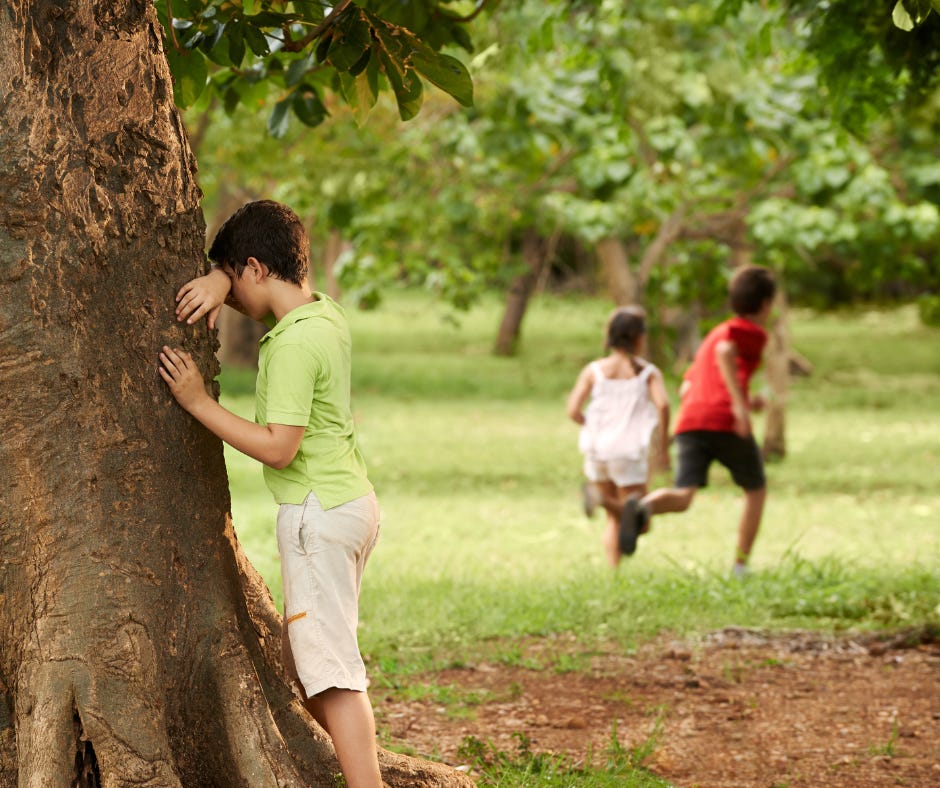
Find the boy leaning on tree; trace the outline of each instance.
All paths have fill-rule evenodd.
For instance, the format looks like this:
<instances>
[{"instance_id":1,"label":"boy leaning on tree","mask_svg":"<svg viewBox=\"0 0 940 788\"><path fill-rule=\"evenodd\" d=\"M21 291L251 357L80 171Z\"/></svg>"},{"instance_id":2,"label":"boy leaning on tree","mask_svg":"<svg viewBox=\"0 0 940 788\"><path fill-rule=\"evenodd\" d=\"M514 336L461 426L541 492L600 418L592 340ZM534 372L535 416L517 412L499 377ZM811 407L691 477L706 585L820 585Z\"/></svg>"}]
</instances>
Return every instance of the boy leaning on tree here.
<instances>
[{"instance_id":1,"label":"boy leaning on tree","mask_svg":"<svg viewBox=\"0 0 940 788\"><path fill-rule=\"evenodd\" d=\"M204 316L212 328L224 302L271 327L260 343L255 422L245 420L224 408L206 392L201 373L187 352L165 346L160 354L160 372L178 403L216 436L264 465L264 478L278 505L277 530L285 603L283 647L285 664L302 691L306 708L330 735L348 786L374 788L381 785L372 708L367 692L366 670L357 645L358 597L362 571L379 535L379 508L356 441L350 402L351 340L344 309L326 295L310 290L307 280L309 245L304 227L291 209L273 201L256 201L243 206L228 219L217 234L208 253L214 269L182 287L177 296L177 318L192 323Z\"/></svg>"}]
</instances>

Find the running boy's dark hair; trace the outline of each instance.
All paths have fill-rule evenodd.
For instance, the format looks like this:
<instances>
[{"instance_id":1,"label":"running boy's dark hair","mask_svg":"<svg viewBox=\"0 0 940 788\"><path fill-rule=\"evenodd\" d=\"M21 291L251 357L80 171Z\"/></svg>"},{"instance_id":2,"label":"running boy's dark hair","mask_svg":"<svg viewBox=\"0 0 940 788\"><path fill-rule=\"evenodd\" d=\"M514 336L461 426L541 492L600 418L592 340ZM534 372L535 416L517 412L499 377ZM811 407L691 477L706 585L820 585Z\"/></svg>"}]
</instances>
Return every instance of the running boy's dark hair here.
<instances>
[{"instance_id":1,"label":"running boy's dark hair","mask_svg":"<svg viewBox=\"0 0 940 788\"><path fill-rule=\"evenodd\" d=\"M635 353L640 339L646 332L645 313L642 308L634 306L620 307L613 312L608 321L607 328L607 340L606 345L608 349L617 349L627 353Z\"/></svg>"},{"instance_id":2,"label":"running boy's dark hair","mask_svg":"<svg viewBox=\"0 0 940 788\"><path fill-rule=\"evenodd\" d=\"M738 269L733 275L729 285L729 291L731 306L734 313L738 315L753 315L760 311L766 301L773 298L776 292L776 283L773 273L763 266L747 265Z\"/></svg>"},{"instance_id":3,"label":"running boy's dark hair","mask_svg":"<svg viewBox=\"0 0 940 788\"><path fill-rule=\"evenodd\" d=\"M208 253L209 259L218 264L231 267L239 277L246 266L249 257L253 257L268 267L270 274L276 278L300 285L306 280L309 263L309 243L305 229L297 216L289 207L271 200L264 200L247 203L227 219L216 235Z\"/></svg>"}]
</instances>

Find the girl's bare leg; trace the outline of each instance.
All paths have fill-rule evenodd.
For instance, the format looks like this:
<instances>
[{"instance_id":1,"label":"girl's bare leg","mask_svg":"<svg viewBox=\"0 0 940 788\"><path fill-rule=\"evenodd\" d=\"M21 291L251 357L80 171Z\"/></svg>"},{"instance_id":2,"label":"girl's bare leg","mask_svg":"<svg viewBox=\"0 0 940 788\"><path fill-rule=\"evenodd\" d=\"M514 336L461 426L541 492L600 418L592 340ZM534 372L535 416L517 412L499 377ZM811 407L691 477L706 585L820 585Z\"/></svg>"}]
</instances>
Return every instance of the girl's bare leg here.
<instances>
[{"instance_id":1,"label":"girl's bare leg","mask_svg":"<svg viewBox=\"0 0 940 788\"><path fill-rule=\"evenodd\" d=\"M617 487L613 482L607 481L598 485L602 493L602 505L605 509L607 521L603 538L604 549L610 566L616 569L622 557L619 547L619 538L620 518L623 507L628 498L634 495L643 496L648 488L645 484L634 485L625 487Z\"/></svg>"}]
</instances>

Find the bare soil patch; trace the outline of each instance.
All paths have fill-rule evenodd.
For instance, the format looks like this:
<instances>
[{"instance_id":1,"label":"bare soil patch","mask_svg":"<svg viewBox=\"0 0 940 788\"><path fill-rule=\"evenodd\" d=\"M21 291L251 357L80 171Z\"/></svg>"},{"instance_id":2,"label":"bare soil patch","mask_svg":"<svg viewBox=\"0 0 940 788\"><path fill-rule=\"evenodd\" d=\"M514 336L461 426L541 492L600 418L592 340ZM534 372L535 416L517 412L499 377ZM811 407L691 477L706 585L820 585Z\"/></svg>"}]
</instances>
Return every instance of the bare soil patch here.
<instances>
[{"instance_id":1,"label":"bare soil patch","mask_svg":"<svg viewBox=\"0 0 940 788\"><path fill-rule=\"evenodd\" d=\"M940 646L934 633L922 630L900 633L892 637L829 638L817 633L772 634L731 628L716 632L695 643L660 640L628 656L615 650L583 652L575 641L561 638L528 642L513 665L487 663L430 674L408 685L427 684L427 698L406 701L397 693L378 690L373 693L378 723L395 744L455 765L462 763L456 751L467 736L490 741L500 750L515 752L519 733L528 737L533 752L567 753L578 764L592 758L601 765L615 725L619 742L628 749L643 743L658 729L647 769L678 786L843 786L847 787L940 785Z\"/></svg>"}]
</instances>

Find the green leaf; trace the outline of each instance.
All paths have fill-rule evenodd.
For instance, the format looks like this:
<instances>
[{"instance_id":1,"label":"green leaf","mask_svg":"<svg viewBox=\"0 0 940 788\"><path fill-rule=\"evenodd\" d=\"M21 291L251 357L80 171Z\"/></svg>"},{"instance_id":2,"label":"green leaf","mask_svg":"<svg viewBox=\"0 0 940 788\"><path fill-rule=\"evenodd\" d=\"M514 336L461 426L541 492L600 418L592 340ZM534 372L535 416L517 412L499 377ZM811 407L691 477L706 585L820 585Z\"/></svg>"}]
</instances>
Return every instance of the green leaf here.
<instances>
[{"instance_id":1,"label":"green leaf","mask_svg":"<svg viewBox=\"0 0 940 788\"><path fill-rule=\"evenodd\" d=\"M390 24L378 17L370 14L368 16L377 40L375 48L379 56L383 69L396 97L400 116L404 121L414 117L420 109L423 99L423 90L421 81L408 61L416 51L417 41L407 30Z\"/></svg>"},{"instance_id":2,"label":"green leaf","mask_svg":"<svg viewBox=\"0 0 940 788\"><path fill-rule=\"evenodd\" d=\"M295 93L293 99L292 107L299 120L307 126L316 126L323 122L329 114L325 106L316 91L310 85L301 85Z\"/></svg>"},{"instance_id":3,"label":"green leaf","mask_svg":"<svg viewBox=\"0 0 940 788\"><path fill-rule=\"evenodd\" d=\"M405 66L389 54L387 50L381 49L379 55L387 78L395 95L401 120L409 120L415 117L419 111L423 100L423 91L421 82L413 70Z\"/></svg>"},{"instance_id":4,"label":"green leaf","mask_svg":"<svg viewBox=\"0 0 940 788\"><path fill-rule=\"evenodd\" d=\"M256 0L242 0L242 8L243 12L246 16L255 14L256 8Z\"/></svg>"},{"instance_id":5,"label":"green leaf","mask_svg":"<svg viewBox=\"0 0 940 788\"><path fill-rule=\"evenodd\" d=\"M907 8L912 19L916 25L922 24L930 13L932 6L932 0L904 0L905 6Z\"/></svg>"},{"instance_id":6,"label":"green leaf","mask_svg":"<svg viewBox=\"0 0 940 788\"><path fill-rule=\"evenodd\" d=\"M226 24L216 23L214 32L200 43L199 47L206 57L217 64L225 67L229 67L233 65L230 52L230 35L226 33Z\"/></svg>"},{"instance_id":7,"label":"green leaf","mask_svg":"<svg viewBox=\"0 0 940 788\"><path fill-rule=\"evenodd\" d=\"M349 75L353 76L357 76L365 70L372 58L372 53L370 49L367 49L359 61L348 70Z\"/></svg>"},{"instance_id":8,"label":"green leaf","mask_svg":"<svg viewBox=\"0 0 940 788\"><path fill-rule=\"evenodd\" d=\"M243 20L239 20L227 27L228 54L232 64L235 68L240 67L245 55L244 30L244 24Z\"/></svg>"},{"instance_id":9,"label":"green leaf","mask_svg":"<svg viewBox=\"0 0 940 788\"><path fill-rule=\"evenodd\" d=\"M292 87L300 83L304 78L307 72L313 65L314 59L312 54L292 61L285 74L285 86Z\"/></svg>"},{"instance_id":10,"label":"green leaf","mask_svg":"<svg viewBox=\"0 0 940 788\"><path fill-rule=\"evenodd\" d=\"M290 110L294 97L292 95L276 104L271 114L268 119L267 125L268 131L272 137L279 139L285 135L289 127L290 117Z\"/></svg>"},{"instance_id":11,"label":"green leaf","mask_svg":"<svg viewBox=\"0 0 940 788\"><path fill-rule=\"evenodd\" d=\"M914 24L910 17L908 12L904 5L903 0L898 0L894 8L892 15L892 19L896 27L906 31L910 31L914 29Z\"/></svg>"},{"instance_id":12,"label":"green leaf","mask_svg":"<svg viewBox=\"0 0 940 788\"><path fill-rule=\"evenodd\" d=\"M364 53L368 51L372 43L372 38L370 26L360 12L353 6L349 6L353 11L345 11L333 29L333 39L329 49L329 62L340 71L348 71L362 58Z\"/></svg>"},{"instance_id":13,"label":"green leaf","mask_svg":"<svg viewBox=\"0 0 940 788\"><path fill-rule=\"evenodd\" d=\"M261 57L268 55L270 50L267 40L263 32L258 28L251 24L244 25L244 37L252 51L256 56Z\"/></svg>"},{"instance_id":14,"label":"green leaf","mask_svg":"<svg viewBox=\"0 0 940 788\"><path fill-rule=\"evenodd\" d=\"M327 32L320 40L315 50L315 55L318 63L322 63L326 62L333 39L331 34Z\"/></svg>"},{"instance_id":15,"label":"green leaf","mask_svg":"<svg viewBox=\"0 0 940 788\"><path fill-rule=\"evenodd\" d=\"M178 107L185 108L191 106L199 97L205 88L208 78L208 64L203 54L197 50L187 50L179 53L172 45L166 48L166 55L173 77L174 99Z\"/></svg>"},{"instance_id":16,"label":"green leaf","mask_svg":"<svg viewBox=\"0 0 940 788\"><path fill-rule=\"evenodd\" d=\"M473 106L473 84L469 73L463 63L453 57L423 47L413 54L411 62L416 70L433 84L453 97L464 106Z\"/></svg>"},{"instance_id":17,"label":"green leaf","mask_svg":"<svg viewBox=\"0 0 940 788\"><path fill-rule=\"evenodd\" d=\"M241 95L234 87L229 87L224 91L223 98L223 102L224 110L227 115L232 115L236 109L241 100Z\"/></svg>"},{"instance_id":18,"label":"green leaf","mask_svg":"<svg viewBox=\"0 0 940 788\"><path fill-rule=\"evenodd\" d=\"M341 90L346 101L352 110L358 126L363 126L378 97L378 64L376 58L372 58L365 70L354 77L350 74L344 73L339 73Z\"/></svg>"}]
</instances>

